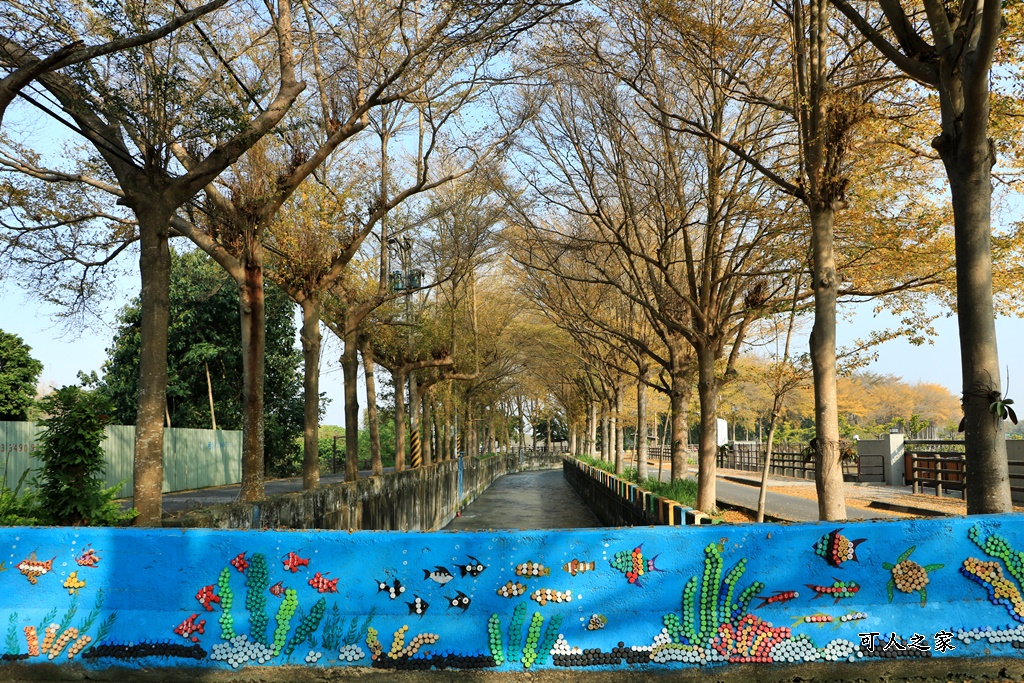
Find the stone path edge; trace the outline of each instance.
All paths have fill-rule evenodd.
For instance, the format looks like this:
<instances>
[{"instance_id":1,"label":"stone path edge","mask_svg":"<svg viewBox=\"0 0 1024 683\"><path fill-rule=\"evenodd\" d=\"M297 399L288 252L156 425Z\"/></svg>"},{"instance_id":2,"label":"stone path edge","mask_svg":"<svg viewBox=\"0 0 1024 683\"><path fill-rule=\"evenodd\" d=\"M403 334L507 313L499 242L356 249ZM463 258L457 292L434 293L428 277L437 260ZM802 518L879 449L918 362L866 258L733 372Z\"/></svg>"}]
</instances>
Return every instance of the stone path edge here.
<instances>
[{"instance_id":1,"label":"stone path edge","mask_svg":"<svg viewBox=\"0 0 1024 683\"><path fill-rule=\"evenodd\" d=\"M940 659L923 658L792 665L756 664L649 671L641 669L626 671L541 670L530 672L493 672L476 670L402 671L363 668L355 669L317 668L294 666L267 668L262 667L212 672L208 669L170 668L88 670L83 668L40 664L36 665L0 664L0 678L10 683L38 683L44 681L124 681L182 683L320 683L324 682L387 683L398 681L434 683L578 683L583 678L588 683L638 683L670 681L674 683L703 683L709 681L720 683L834 683L845 682L870 683L894 683L898 681L913 681L917 683L935 683L997 681L1024 681L1024 660L1003 658L979 659L968 658L957 659L944 657Z\"/></svg>"}]
</instances>

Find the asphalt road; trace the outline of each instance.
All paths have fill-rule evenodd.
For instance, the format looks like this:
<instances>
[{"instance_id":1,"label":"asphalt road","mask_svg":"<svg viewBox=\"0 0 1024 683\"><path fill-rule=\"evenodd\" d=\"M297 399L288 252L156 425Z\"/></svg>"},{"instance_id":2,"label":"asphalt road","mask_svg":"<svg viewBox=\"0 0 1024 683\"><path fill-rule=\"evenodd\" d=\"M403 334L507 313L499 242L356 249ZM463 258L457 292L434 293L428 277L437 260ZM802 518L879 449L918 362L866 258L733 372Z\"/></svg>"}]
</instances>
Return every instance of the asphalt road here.
<instances>
[{"instance_id":1,"label":"asphalt road","mask_svg":"<svg viewBox=\"0 0 1024 683\"><path fill-rule=\"evenodd\" d=\"M805 498L781 494L769 491L766 497L765 510L766 516L782 521L801 522L815 522L819 520L817 501ZM718 476L716 484L717 500L719 504L751 510L756 512L758 505L759 487L728 481ZM885 511L876 510L870 511L860 509L846 508L850 519L876 519L891 518L895 516Z\"/></svg>"}]
</instances>

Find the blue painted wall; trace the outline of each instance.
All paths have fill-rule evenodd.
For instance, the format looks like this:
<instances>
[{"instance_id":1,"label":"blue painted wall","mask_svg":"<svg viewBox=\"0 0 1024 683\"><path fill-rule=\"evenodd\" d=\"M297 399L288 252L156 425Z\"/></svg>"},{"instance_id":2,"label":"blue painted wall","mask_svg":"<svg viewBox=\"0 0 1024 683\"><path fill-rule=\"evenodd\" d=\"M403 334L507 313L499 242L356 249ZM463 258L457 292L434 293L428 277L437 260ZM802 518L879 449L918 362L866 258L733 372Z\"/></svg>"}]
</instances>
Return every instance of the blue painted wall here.
<instances>
[{"instance_id":1,"label":"blue painted wall","mask_svg":"<svg viewBox=\"0 0 1024 683\"><path fill-rule=\"evenodd\" d=\"M728 661L855 659L876 656L1016 656L1024 642L1024 527L1015 515L976 518L875 523L634 528L516 533L278 532L127 530L71 528L0 528L0 630L5 660L48 661L89 667L274 665L497 668L729 666ZM863 642L871 631L879 634L872 653ZM881 648L894 639L908 649Z\"/></svg>"}]
</instances>

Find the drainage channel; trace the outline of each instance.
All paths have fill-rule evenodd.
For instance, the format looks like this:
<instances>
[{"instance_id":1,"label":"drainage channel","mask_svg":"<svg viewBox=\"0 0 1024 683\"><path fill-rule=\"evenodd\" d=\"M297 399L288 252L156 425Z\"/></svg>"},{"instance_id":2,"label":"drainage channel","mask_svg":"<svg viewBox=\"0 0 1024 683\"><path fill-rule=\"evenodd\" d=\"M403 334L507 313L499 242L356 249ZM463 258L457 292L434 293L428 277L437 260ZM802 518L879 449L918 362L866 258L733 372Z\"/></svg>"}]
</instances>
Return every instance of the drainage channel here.
<instances>
[{"instance_id":1,"label":"drainage channel","mask_svg":"<svg viewBox=\"0 0 1024 683\"><path fill-rule=\"evenodd\" d=\"M446 530L593 528L603 526L565 480L562 469L553 469L512 474L497 479L480 495L443 529Z\"/></svg>"}]
</instances>

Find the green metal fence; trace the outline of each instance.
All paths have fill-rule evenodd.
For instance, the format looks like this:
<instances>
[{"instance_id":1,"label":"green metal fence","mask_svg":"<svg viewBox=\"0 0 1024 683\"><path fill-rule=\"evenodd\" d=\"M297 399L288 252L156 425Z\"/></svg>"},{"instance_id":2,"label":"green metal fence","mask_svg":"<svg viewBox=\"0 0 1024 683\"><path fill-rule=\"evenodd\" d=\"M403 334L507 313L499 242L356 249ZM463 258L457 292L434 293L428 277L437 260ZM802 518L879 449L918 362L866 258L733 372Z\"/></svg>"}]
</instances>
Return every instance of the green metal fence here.
<instances>
[{"instance_id":1,"label":"green metal fence","mask_svg":"<svg viewBox=\"0 0 1024 683\"><path fill-rule=\"evenodd\" d=\"M238 483L241 479L241 431L232 431L172 428L164 430L164 444L163 455L164 469L163 492L169 492ZM35 438L41 428L33 422L0 422L0 480L12 488L27 469L37 470L42 465L34 455L38 447ZM105 428L107 436L103 443L106 461L105 480L108 488L124 481L118 493L118 497L130 497L132 492L135 426L109 426Z\"/></svg>"}]
</instances>

